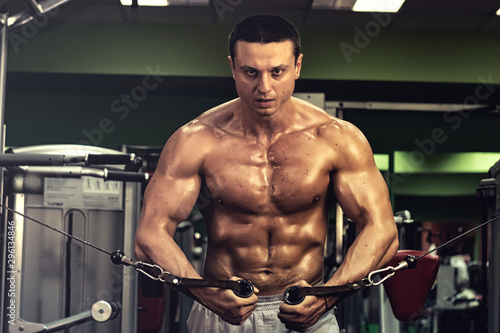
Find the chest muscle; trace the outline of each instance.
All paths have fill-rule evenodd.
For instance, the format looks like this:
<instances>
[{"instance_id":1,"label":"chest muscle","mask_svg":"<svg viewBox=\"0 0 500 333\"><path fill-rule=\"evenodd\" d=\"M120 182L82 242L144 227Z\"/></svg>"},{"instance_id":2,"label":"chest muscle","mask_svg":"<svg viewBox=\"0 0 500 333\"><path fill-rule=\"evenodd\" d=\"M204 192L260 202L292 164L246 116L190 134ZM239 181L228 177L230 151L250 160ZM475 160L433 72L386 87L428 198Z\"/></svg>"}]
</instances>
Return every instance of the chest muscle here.
<instances>
[{"instance_id":1,"label":"chest muscle","mask_svg":"<svg viewBox=\"0 0 500 333\"><path fill-rule=\"evenodd\" d=\"M314 138L307 137L303 134L286 136L267 148L243 139L222 140L216 151L207 162L205 178L211 194L215 200L229 208L248 214L292 213L307 210L325 199L328 190L329 178L328 158Z\"/></svg>"}]
</instances>

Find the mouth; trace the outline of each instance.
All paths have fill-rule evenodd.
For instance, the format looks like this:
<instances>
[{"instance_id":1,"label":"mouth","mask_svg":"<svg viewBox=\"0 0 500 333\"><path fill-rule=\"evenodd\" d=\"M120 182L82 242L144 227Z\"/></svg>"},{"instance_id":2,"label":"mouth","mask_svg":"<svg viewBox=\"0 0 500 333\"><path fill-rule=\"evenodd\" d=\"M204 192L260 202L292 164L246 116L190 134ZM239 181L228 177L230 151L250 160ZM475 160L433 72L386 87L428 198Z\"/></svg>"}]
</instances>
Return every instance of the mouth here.
<instances>
[{"instance_id":1,"label":"mouth","mask_svg":"<svg viewBox=\"0 0 500 333\"><path fill-rule=\"evenodd\" d=\"M263 98L259 98L255 100L258 105L263 108L267 108L271 106L274 100L272 99Z\"/></svg>"}]
</instances>

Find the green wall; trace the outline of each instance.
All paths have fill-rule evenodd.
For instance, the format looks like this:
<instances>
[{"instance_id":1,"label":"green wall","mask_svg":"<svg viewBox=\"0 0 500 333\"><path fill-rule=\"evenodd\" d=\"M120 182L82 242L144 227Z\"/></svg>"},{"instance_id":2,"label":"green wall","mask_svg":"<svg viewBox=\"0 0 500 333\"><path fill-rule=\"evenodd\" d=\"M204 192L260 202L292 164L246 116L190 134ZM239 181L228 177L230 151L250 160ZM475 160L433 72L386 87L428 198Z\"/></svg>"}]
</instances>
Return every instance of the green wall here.
<instances>
[{"instance_id":1,"label":"green wall","mask_svg":"<svg viewBox=\"0 0 500 333\"><path fill-rule=\"evenodd\" d=\"M147 67L158 69L164 75L206 77L226 77L230 75L227 63L227 36L232 26L220 24L207 25L155 24L117 22L109 23L99 22L87 23L76 20L54 22L31 33L18 29L11 32L8 65L10 71L46 72L53 73L122 74L147 75ZM377 21L373 20L360 27L299 27L302 37L303 51L305 55L302 77L310 79L436 82L478 83L481 77L495 83L500 83L500 67L497 60L500 53L500 34L496 32L468 32L456 30L395 30L378 25L379 29L372 29Z\"/></svg>"},{"instance_id":2,"label":"green wall","mask_svg":"<svg viewBox=\"0 0 500 333\"><path fill-rule=\"evenodd\" d=\"M162 146L166 140L180 125L196 117L209 106L214 106L224 101L220 98L200 97L195 98L150 96L133 107L129 107L124 103L120 103L121 112L113 112L112 103L120 99L119 95L104 94L98 95L63 95L34 94L30 95L10 95L7 104L7 109L16 111L6 113L7 133L7 146L24 146L40 144L58 144L62 143L91 145L119 149L122 144L137 145Z\"/></svg>"}]
</instances>

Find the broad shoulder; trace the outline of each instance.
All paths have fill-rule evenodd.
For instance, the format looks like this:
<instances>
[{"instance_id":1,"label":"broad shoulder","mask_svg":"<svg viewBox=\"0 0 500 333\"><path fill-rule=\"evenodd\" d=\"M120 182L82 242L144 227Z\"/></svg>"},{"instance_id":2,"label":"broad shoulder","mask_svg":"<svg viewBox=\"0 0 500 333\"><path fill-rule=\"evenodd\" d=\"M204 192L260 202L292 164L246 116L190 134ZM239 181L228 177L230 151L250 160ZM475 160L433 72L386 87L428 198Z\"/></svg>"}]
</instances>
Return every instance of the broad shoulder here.
<instances>
[{"instance_id":1,"label":"broad shoulder","mask_svg":"<svg viewBox=\"0 0 500 333\"><path fill-rule=\"evenodd\" d=\"M304 109L311 115L310 125L307 130L316 137L321 145L332 159L335 169L348 168L352 168L356 166L371 166L373 162L373 153L369 143L364 134L355 125L351 123L328 114L321 109L307 104L303 104Z\"/></svg>"},{"instance_id":2,"label":"broad shoulder","mask_svg":"<svg viewBox=\"0 0 500 333\"><path fill-rule=\"evenodd\" d=\"M318 135L323 138L332 142L336 142L341 139L345 144L352 143L362 143L366 142L366 138L359 128L353 124L347 121L331 116L318 127Z\"/></svg>"},{"instance_id":3,"label":"broad shoulder","mask_svg":"<svg viewBox=\"0 0 500 333\"><path fill-rule=\"evenodd\" d=\"M229 127L233 126L233 120L235 116L236 100L233 100L217 106L204 112L196 118L185 125L178 130L180 136L181 135L196 138L208 139L212 138L215 139L219 137L229 130Z\"/></svg>"},{"instance_id":4,"label":"broad shoulder","mask_svg":"<svg viewBox=\"0 0 500 333\"><path fill-rule=\"evenodd\" d=\"M165 171L170 170L185 170L191 174L200 172L206 159L217 145L218 140L224 132L221 128L224 124L229 123L232 116L230 110L233 109L230 101L207 111L184 125L175 131L166 142L161 155L157 169Z\"/></svg>"},{"instance_id":5,"label":"broad shoulder","mask_svg":"<svg viewBox=\"0 0 500 333\"><path fill-rule=\"evenodd\" d=\"M361 141L366 140L363 134L356 126L349 122L338 118L329 114L322 109L307 102L296 99L294 100L298 108L307 120L303 123L307 124L306 129L315 131L318 137L330 141L331 143L336 142L340 139L344 140L348 139L361 140Z\"/></svg>"},{"instance_id":6,"label":"broad shoulder","mask_svg":"<svg viewBox=\"0 0 500 333\"><path fill-rule=\"evenodd\" d=\"M182 143L182 145L197 146L202 143L201 148L206 147L215 141L224 131L224 127L231 122L231 120L234 116L234 101L230 101L204 112L196 118L179 128L168 140L173 144L178 143Z\"/></svg>"},{"instance_id":7,"label":"broad shoulder","mask_svg":"<svg viewBox=\"0 0 500 333\"><path fill-rule=\"evenodd\" d=\"M363 133L354 125L350 122L338 119L334 119L330 124L325 124L320 130L320 137L330 143L334 153L335 159L335 169L340 170L344 169L352 171L361 170L366 170L375 168L373 152L367 139Z\"/></svg>"}]
</instances>

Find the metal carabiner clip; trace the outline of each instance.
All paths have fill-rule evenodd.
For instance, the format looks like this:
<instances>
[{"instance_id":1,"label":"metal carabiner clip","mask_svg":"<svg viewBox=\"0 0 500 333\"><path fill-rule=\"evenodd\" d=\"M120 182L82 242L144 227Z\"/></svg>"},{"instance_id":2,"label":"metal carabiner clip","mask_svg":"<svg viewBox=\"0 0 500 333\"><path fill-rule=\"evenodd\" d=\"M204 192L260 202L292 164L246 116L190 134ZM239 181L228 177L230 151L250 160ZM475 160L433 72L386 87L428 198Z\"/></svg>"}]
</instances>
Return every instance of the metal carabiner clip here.
<instances>
[{"instance_id":1,"label":"metal carabiner clip","mask_svg":"<svg viewBox=\"0 0 500 333\"><path fill-rule=\"evenodd\" d=\"M390 266L385 268L373 271L369 274L367 278L368 282L368 286L378 286L391 277L395 274L395 271L393 267ZM373 279L374 276L380 273L384 273L385 272L391 272L385 276L378 281L376 283Z\"/></svg>"},{"instance_id":2,"label":"metal carabiner clip","mask_svg":"<svg viewBox=\"0 0 500 333\"><path fill-rule=\"evenodd\" d=\"M170 274L163 270L160 266L156 264L152 264L140 261L135 261L127 257L122 251L119 250L112 252L110 258L113 263L117 265L122 264L127 266L131 266L138 272L142 273L153 280L158 281L165 283L166 281L165 274ZM156 277L153 271L157 272Z\"/></svg>"},{"instance_id":3,"label":"metal carabiner clip","mask_svg":"<svg viewBox=\"0 0 500 333\"><path fill-rule=\"evenodd\" d=\"M146 263L146 262L137 261L136 263L135 261L135 267L134 267L137 271L142 273L153 280L158 281L165 283L166 281L165 276L165 272L159 265L155 264ZM152 274L151 270L155 270L159 273L156 276ZM148 269L144 269L144 267L148 267Z\"/></svg>"},{"instance_id":4,"label":"metal carabiner clip","mask_svg":"<svg viewBox=\"0 0 500 333\"><path fill-rule=\"evenodd\" d=\"M368 282L368 286L377 286L381 284L393 276L396 272L396 271L403 270L409 267L409 263L405 260L403 260L395 267L390 266L377 270L373 271L369 274L367 278ZM376 275L380 273L386 273L384 272L389 272L388 274L379 280L380 281L374 282L373 279L374 275Z\"/></svg>"}]
</instances>

